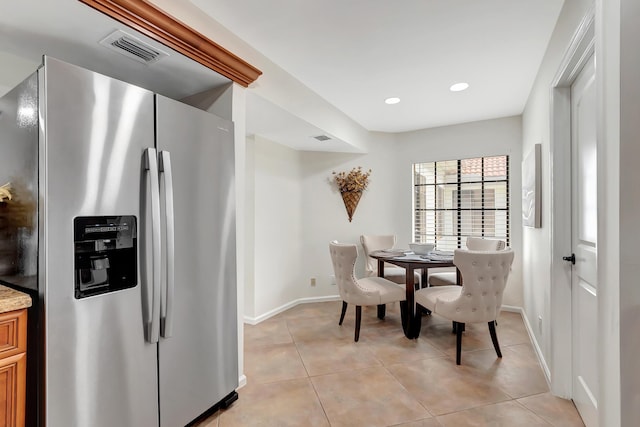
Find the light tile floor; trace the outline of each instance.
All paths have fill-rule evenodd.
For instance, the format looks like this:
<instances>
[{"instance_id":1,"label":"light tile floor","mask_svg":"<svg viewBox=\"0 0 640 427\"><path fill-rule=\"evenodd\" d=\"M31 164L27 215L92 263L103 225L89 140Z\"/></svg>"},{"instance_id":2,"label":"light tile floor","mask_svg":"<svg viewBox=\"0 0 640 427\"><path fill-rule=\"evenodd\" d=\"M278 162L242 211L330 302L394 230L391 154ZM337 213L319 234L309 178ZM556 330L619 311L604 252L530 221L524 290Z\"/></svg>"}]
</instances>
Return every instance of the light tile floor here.
<instances>
[{"instance_id":1,"label":"light tile floor","mask_svg":"<svg viewBox=\"0 0 640 427\"><path fill-rule=\"evenodd\" d=\"M363 308L360 342L354 343L355 308L350 305L343 326L338 325L341 301L299 305L255 326L245 325L245 370L247 385L239 390L239 399L229 409L219 411L200 423L196 427L282 426L417 427L484 426L584 426L572 402L551 395L520 315L504 311L498 320L497 332L503 354L502 360L495 355L486 324L468 325L463 339L462 366L455 365L455 336L451 332L451 322L435 315L423 317L421 337L416 340L407 340L402 333L398 304L389 304L385 320L377 320L375 307Z\"/></svg>"}]
</instances>

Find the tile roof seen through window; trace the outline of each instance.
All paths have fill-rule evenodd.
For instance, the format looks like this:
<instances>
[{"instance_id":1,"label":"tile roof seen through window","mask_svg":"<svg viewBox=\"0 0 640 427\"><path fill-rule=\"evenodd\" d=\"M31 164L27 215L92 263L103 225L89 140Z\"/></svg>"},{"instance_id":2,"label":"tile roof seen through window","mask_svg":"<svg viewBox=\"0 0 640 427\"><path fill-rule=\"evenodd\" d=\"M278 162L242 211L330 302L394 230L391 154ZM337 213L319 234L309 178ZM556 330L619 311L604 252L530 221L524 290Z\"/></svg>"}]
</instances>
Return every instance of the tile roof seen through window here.
<instances>
[{"instance_id":1,"label":"tile roof seen through window","mask_svg":"<svg viewBox=\"0 0 640 427\"><path fill-rule=\"evenodd\" d=\"M493 176L494 177L507 175L507 164L505 156L498 156L496 157L485 157L484 172L485 177ZM461 162L461 171L463 175L481 175L482 169L482 158L474 158L470 159L463 159Z\"/></svg>"}]
</instances>

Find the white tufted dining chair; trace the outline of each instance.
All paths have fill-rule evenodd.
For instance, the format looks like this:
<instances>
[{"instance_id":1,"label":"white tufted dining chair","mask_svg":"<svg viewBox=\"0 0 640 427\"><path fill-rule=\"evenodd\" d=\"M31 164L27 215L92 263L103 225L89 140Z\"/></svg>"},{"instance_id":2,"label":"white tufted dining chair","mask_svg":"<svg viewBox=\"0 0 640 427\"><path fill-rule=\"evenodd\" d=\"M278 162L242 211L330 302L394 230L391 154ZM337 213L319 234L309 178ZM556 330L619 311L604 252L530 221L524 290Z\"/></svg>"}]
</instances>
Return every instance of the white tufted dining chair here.
<instances>
[{"instance_id":1,"label":"white tufted dining chair","mask_svg":"<svg viewBox=\"0 0 640 427\"><path fill-rule=\"evenodd\" d=\"M465 323L487 322L494 347L498 357L502 357L495 329L496 321L501 307L503 294L510 271L514 256L513 250L509 249L497 251L475 251L458 249L454 251L454 263L462 275L463 285L433 287L425 288L415 292L415 303L454 322L454 327L456 334L456 363L460 365L461 355L461 341ZM417 315L415 326L419 333L421 317Z\"/></svg>"},{"instance_id":2,"label":"white tufted dining chair","mask_svg":"<svg viewBox=\"0 0 640 427\"><path fill-rule=\"evenodd\" d=\"M359 341L359 336L361 320L361 306L378 305L378 318L383 319L385 310L380 307L386 307L386 303L406 300L406 291L389 280L378 277L367 277L360 279L356 279L354 273L355 264L357 257L357 248L355 244L341 244L336 241L332 241L329 246L337 286L343 302L339 325L342 325L348 304L354 304L356 308L355 341ZM405 305L401 303L401 309L404 316Z\"/></svg>"},{"instance_id":3,"label":"white tufted dining chair","mask_svg":"<svg viewBox=\"0 0 640 427\"><path fill-rule=\"evenodd\" d=\"M502 240L481 238L477 237L468 237L466 241L466 246L468 250L485 251L491 251L504 250L506 246L506 242ZM457 280L456 273L451 271L444 271L440 272L437 272L430 274L428 280L430 286L442 286L457 285Z\"/></svg>"},{"instance_id":4,"label":"white tufted dining chair","mask_svg":"<svg viewBox=\"0 0 640 427\"><path fill-rule=\"evenodd\" d=\"M365 262L365 273L367 277L378 276L378 261L368 255L374 251L394 248L396 243L396 235L361 235L360 240L366 257ZM389 280L398 284L406 285L406 272L404 268L385 264L384 271L384 277ZM414 274L414 284L420 284L421 278L420 273L416 271Z\"/></svg>"},{"instance_id":5,"label":"white tufted dining chair","mask_svg":"<svg viewBox=\"0 0 640 427\"><path fill-rule=\"evenodd\" d=\"M466 241L466 245L467 249L475 251L493 251L504 250L506 245L505 241L497 239L490 239L475 237L468 237Z\"/></svg>"}]
</instances>

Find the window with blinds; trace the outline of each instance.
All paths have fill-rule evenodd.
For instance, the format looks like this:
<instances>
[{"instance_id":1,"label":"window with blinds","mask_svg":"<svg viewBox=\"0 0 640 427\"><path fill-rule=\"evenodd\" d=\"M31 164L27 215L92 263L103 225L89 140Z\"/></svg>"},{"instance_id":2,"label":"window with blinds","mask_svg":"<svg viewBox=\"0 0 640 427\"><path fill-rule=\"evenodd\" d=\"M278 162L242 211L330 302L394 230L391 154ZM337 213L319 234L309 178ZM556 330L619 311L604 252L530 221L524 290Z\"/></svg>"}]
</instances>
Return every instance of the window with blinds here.
<instances>
[{"instance_id":1,"label":"window with blinds","mask_svg":"<svg viewBox=\"0 0 640 427\"><path fill-rule=\"evenodd\" d=\"M503 239L509 244L509 156L496 156L413 164L414 188L414 242L434 243L439 250L450 250L466 247L466 238L470 236Z\"/></svg>"}]
</instances>

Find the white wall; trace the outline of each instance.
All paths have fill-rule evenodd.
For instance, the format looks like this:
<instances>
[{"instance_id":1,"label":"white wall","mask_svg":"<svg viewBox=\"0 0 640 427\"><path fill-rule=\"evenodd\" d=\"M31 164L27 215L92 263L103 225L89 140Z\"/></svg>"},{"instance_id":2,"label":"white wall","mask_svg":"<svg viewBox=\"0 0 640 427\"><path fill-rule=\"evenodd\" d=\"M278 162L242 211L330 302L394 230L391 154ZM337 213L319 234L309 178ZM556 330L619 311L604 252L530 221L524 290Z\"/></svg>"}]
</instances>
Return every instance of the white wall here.
<instances>
[{"instance_id":1,"label":"white wall","mask_svg":"<svg viewBox=\"0 0 640 427\"><path fill-rule=\"evenodd\" d=\"M637 167L637 140L638 128L637 111L626 118L625 126L632 132L627 137L626 142L631 151L622 152L621 133L621 0L596 0L596 84L598 101L598 278L599 286L598 313L599 319L598 334L600 349L598 362L600 391L599 400L599 417L601 426L635 426L640 418L638 400L640 384L637 356L640 352L637 330L639 326L637 320L626 323L624 306L630 308L630 313L637 312L640 301L637 291L637 275L625 278L621 268L621 254L635 254L637 246L637 221L639 209L632 206L634 202L625 209L625 219L621 215L621 200L620 195L622 178L630 187L637 203L637 185L640 172ZM637 43L638 1L627 2L635 11L625 13L627 20L625 33L629 59L624 91L629 91L631 104L637 103L637 80L638 70ZM623 169L621 159L629 155L629 161ZM624 324L624 331L632 332L624 338L620 335ZM637 260L631 260L630 265L637 264ZM623 246L623 239L629 246Z\"/></svg>"},{"instance_id":2,"label":"white wall","mask_svg":"<svg viewBox=\"0 0 640 427\"><path fill-rule=\"evenodd\" d=\"M255 301L255 219L256 212L255 207L255 137L246 138L245 179L245 216L244 220L245 226L245 238L242 243L245 260L244 281L237 284L239 288L243 287L244 295L244 310L242 314L244 321L253 324L256 316Z\"/></svg>"},{"instance_id":3,"label":"white wall","mask_svg":"<svg viewBox=\"0 0 640 427\"><path fill-rule=\"evenodd\" d=\"M253 188L253 243L250 235L244 242L248 247L253 246L253 259L246 261L254 265L248 269L254 276L247 281L252 282L252 286L245 289L246 296L250 301L246 306L245 318L251 322L266 314L302 297L301 259L304 255L302 249L303 237L301 207L301 171L300 152L256 136L256 139L246 147L252 151L253 174L252 183L248 185Z\"/></svg>"},{"instance_id":4,"label":"white wall","mask_svg":"<svg viewBox=\"0 0 640 427\"><path fill-rule=\"evenodd\" d=\"M0 68L0 96L3 95L21 82L32 73L35 72L40 64L6 52L0 52L0 64L3 64Z\"/></svg>"},{"instance_id":5,"label":"white wall","mask_svg":"<svg viewBox=\"0 0 640 427\"><path fill-rule=\"evenodd\" d=\"M521 116L493 120L481 121L452 126L428 129L398 135L395 172L402 190L396 192L396 222L403 225L398 234L398 240L406 245L412 238L412 219L413 193L410 185L412 178L412 164L420 162L495 155L509 155L510 234L510 245L514 250L516 255L507 287L504 294L503 304L519 307L523 307L522 284L522 220L521 185L522 139Z\"/></svg>"},{"instance_id":6,"label":"white wall","mask_svg":"<svg viewBox=\"0 0 640 427\"><path fill-rule=\"evenodd\" d=\"M551 83L557 72L564 54L575 31L591 4L589 0L575 0L565 2L524 111L522 119L523 135L523 155L528 154L538 142L542 145L542 227L538 229L524 228L522 238L522 255L525 260L522 271L524 308L526 317L531 327L541 351L546 365L550 364L551 357L550 340L550 299L549 272L551 263L549 255L550 247L550 198L551 184L549 176L550 166L550 103Z\"/></svg>"},{"instance_id":7,"label":"white wall","mask_svg":"<svg viewBox=\"0 0 640 427\"><path fill-rule=\"evenodd\" d=\"M640 70L640 50L638 46L640 39L640 5L636 0L602 1L604 34L603 41L604 47L611 50L605 66L604 97L605 129L610 137L602 149L614 178L606 188L614 193L605 209L608 216L619 219L619 224L613 223L607 231L614 232L619 238L618 242L611 239L612 255L606 262L606 269L612 266L611 273L615 275L615 263L619 261L619 293L611 292L609 300L614 306L619 297L619 318L607 317L607 324L601 326L604 335L610 330L619 341L620 370L621 374L619 392L621 408L621 426L637 425L640 418L640 370L637 365L640 352L640 261L638 257L638 243L640 239L640 193L638 189L640 174L638 163L640 156L640 144L637 139L640 134L640 86L637 81ZM606 381L610 387L604 392L616 391L614 382ZM607 359L603 358L602 364L607 374ZM617 225L622 232L615 233ZM617 139L615 131L620 132Z\"/></svg>"},{"instance_id":8,"label":"white wall","mask_svg":"<svg viewBox=\"0 0 640 427\"><path fill-rule=\"evenodd\" d=\"M636 332L640 325L640 288L638 284L640 265L636 255L639 236L638 219L640 197L637 188L640 177L637 161L640 155L637 137L640 132L640 92L637 77L640 72L640 52L637 47L640 34L637 23L640 19L640 6L636 0L595 0L596 81L598 105L598 300L598 350L598 377L600 388L598 396L599 426L635 426L640 418L640 372L637 367L637 356L640 352L640 341ZM571 38L581 20L593 5L592 1L578 0L565 3L523 115L523 136L525 153L536 142L543 141L543 218L549 215L548 194L552 184L544 172L549 170L549 101L550 85ZM549 289L547 278L536 273L548 270L550 262L546 257L533 255L524 267L523 282L526 315L533 326L539 313L544 317L542 328L534 331L546 362L557 360L552 353L560 351L549 347L552 325L548 323ZM522 244L534 254L546 254L550 246L548 225L540 230L525 230Z\"/></svg>"},{"instance_id":9,"label":"white wall","mask_svg":"<svg viewBox=\"0 0 640 427\"><path fill-rule=\"evenodd\" d=\"M231 119L234 123L235 165L236 209L236 247L237 283L244 283L247 259L243 250L243 243L246 239L246 200L244 196L246 192L246 144L244 136L246 129L246 89L234 83L225 92L228 96L222 96L220 101L213 107L215 111L222 114L221 105L231 103ZM239 383L242 387L246 381L244 373L244 325L244 308L245 294L244 287L240 285L237 288L237 318L239 374Z\"/></svg>"},{"instance_id":10,"label":"white wall","mask_svg":"<svg viewBox=\"0 0 640 427\"><path fill-rule=\"evenodd\" d=\"M330 278L333 274L327 245L331 240L358 243L360 234L397 234L399 246L406 247L411 239L412 215L412 181L411 166L413 162L488 155L509 154L511 161L511 221L512 245L517 253L521 252L521 206L520 202L521 172L521 124L519 116L396 135L372 133L369 141L370 151L366 154L300 152L296 166L296 152L264 140L255 146L255 221L255 293L249 304L253 306L253 313L247 313L248 317L255 319L296 299L334 296L338 293ZM353 221L349 222L340 194L332 185L332 172L347 171L356 166L372 169L371 182L356 210ZM507 305L522 306L521 275L521 262L518 256L504 300ZM258 248L271 245L270 235L275 232L283 234L286 256ZM361 256L357 264L357 274L363 274L364 261ZM262 274L270 268L273 272L265 276L263 285L257 284ZM259 286L263 286L271 292L261 299ZM298 192L300 199L297 208L292 202ZM316 287L309 286L311 277L316 278ZM288 194L286 200L280 200L284 188ZM300 239L300 245L296 247L296 238ZM301 222L296 222L296 211Z\"/></svg>"},{"instance_id":11,"label":"white wall","mask_svg":"<svg viewBox=\"0 0 640 427\"><path fill-rule=\"evenodd\" d=\"M407 247L412 235L412 163L417 162L487 155L510 154L511 196L511 221L512 245L517 253L521 253L521 205L520 201L521 163L521 126L520 117L511 117L394 135L372 134L369 143L370 149L367 154L347 154L302 152L302 204L303 230L302 289L308 298L337 294L337 289L331 283L330 277L333 273L329 256L328 243L332 240L357 243L360 253L359 235L364 234L397 234L399 247ZM331 184L332 172L347 171L356 166L372 169L371 184L363 195L350 224L340 195ZM520 257L517 258L504 300L505 305L522 306ZM364 260L361 254L357 264L357 274L362 275L364 270ZM308 285L309 277L317 277L317 285L314 289Z\"/></svg>"},{"instance_id":12,"label":"white wall","mask_svg":"<svg viewBox=\"0 0 640 427\"><path fill-rule=\"evenodd\" d=\"M309 297L338 294L337 288L331 284L330 277L333 273L329 252L329 242L335 239L341 242L358 244L359 258L356 271L361 277L364 273L364 263L359 238L360 234L397 234L402 225L395 222L393 195L396 184L396 172L393 163L395 145L393 137L385 134L372 133L369 141L370 151L366 154L357 154L306 152L302 153L302 189L303 245L304 257L302 261L304 281L307 285L305 291ZM332 184L332 172L348 171L357 166L372 170L369 187L363 194L353 216L353 221L349 222L345 207L340 194ZM317 283L315 288L308 287L309 277L316 277Z\"/></svg>"}]
</instances>

